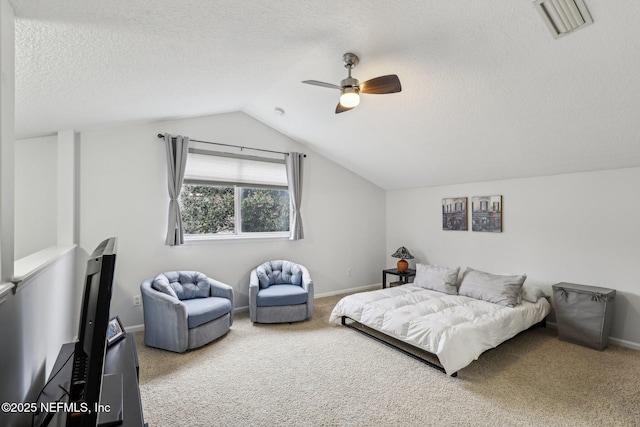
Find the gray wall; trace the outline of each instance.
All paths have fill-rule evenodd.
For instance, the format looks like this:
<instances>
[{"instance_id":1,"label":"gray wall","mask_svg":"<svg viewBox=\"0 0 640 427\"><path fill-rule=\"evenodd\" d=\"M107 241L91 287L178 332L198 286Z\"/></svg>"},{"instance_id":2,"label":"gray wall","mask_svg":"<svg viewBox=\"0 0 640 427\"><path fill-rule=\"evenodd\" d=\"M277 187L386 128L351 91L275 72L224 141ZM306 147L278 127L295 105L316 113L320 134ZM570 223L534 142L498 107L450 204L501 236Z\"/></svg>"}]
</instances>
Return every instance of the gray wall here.
<instances>
[{"instance_id":1,"label":"gray wall","mask_svg":"<svg viewBox=\"0 0 640 427\"><path fill-rule=\"evenodd\" d=\"M16 141L15 148L15 224L14 228L15 250L15 259L19 259L43 249L57 244L57 197L57 136L27 139Z\"/></svg>"},{"instance_id":2,"label":"gray wall","mask_svg":"<svg viewBox=\"0 0 640 427\"><path fill-rule=\"evenodd\" d=\"M2 347L0 358L0 402L33 402L50 372L62 343L71 341L77 332L77 300L74 295L75 259L75 251L72 250L33 278L22 284L21 290L7 299L0 307L0 340ZM0 426L18 426L30 425L30 419L0 412Z\"/></svg>"}]
</instances>

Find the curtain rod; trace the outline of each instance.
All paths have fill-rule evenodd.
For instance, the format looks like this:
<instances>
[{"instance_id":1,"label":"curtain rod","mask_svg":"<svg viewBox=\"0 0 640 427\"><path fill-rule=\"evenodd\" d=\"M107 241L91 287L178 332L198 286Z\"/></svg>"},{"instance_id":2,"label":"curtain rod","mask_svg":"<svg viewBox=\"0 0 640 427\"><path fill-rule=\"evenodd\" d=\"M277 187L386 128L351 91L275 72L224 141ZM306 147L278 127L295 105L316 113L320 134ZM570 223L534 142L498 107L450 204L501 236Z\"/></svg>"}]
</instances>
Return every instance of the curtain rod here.
<instances>
[{"instance_id":1,"label":"curtain rod","mask_svg":"<svg viewBox=\"0 0 640 427\"><path fill-rule=\"evenodd\" d=\"M246 147L242 146L220 143L190 139L190 141L209 144L238 148L241 150L245 150L246 149L256 151L267 152L271 153L280 154L287 156L290 154L286 152L275 151L263 149ZM157 136L161 139L164 139L164 135L159 133ZM302 155L306 158L306 153Z\"/></svg>"}]
</instances>

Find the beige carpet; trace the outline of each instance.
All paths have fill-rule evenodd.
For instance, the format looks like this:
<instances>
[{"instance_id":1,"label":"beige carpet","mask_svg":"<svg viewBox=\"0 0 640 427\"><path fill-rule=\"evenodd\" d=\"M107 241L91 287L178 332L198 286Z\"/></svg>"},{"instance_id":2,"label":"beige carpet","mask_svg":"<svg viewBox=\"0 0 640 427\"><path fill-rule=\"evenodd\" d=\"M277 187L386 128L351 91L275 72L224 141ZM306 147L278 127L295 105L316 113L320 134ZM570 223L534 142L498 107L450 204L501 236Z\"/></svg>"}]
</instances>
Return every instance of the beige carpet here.
<instances>
[{"instance_id":1,"label":"beige carpet","mask_svg":"<svg viewBox=\"0 0 640 427\"><path fill-rule=\"evenodd\" d=\"M137 334L140 369L140 386L145 418L150 426L497 426L640 426L640 352L615 346L600 352L559 341L555 330L537 328L520 335L483 355L453 378L347 328L328 324L328 316L339 297L316 299L314 320L295 324L273 325L252 325L246 312L237 316L229 334L203 348L183 354L176 354L144 346L142 334Z\"/></svg>"}]
</instances>

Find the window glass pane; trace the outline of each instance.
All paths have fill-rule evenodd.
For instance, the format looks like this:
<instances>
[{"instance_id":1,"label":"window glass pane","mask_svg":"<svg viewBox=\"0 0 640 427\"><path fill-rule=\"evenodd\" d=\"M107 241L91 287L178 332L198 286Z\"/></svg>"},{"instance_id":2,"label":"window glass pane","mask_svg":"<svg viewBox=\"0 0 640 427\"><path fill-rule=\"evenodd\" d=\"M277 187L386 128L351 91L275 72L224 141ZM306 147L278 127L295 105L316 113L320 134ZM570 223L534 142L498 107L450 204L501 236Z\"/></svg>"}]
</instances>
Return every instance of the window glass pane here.
<instances>
[{"instance_id":1,"label":"window glass pane","mask_svg":"<svg viewBox=\"0 0 640 427\"><path fill-rule=\"evenodd\" d=\"M196 234L235 233L234 186L194 185L188 184L184 184L180 196L179 201L185 234Z\"/></svg>"},{"instance_id":2,"label":"window glass pane","mask_svg":"<svg viewBox=\"0 0 640 427\"><path fill-rule=\"evenodd\" d=\"M241 232L270 232L289 231L289 194L287 190L256 188L245 188L240 189L241 196L240 204L241 208Z\"/></svg>"}]
</instances>

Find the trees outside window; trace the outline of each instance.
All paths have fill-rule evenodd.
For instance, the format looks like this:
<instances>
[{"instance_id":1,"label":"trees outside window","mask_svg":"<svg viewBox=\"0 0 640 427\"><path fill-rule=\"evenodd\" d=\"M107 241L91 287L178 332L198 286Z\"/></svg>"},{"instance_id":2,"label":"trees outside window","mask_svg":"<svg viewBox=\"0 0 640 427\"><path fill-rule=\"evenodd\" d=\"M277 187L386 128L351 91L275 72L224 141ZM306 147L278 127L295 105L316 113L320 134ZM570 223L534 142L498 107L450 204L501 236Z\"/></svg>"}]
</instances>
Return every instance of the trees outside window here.
<instances>
[{"instance_id":1,"label":"trees outside window","mask_svg":"<svg viewBox=\"0 0 640 427\"><path fill-rule=\"evenodd\" d=\"M290 205L289 194L287 190L275 189L253 188L241 188L240 192L241 218L241 232L288 232L290 220Z\"/></svg>"},{"instance_id":2,"label":"trees outside window","mask_svg":"<svg viewBox=\"0 0 640 427\"><path fill-rule=\"evenodd\" d=\"M235 233L234 192L234 187L224 186L198 185L184 184L180 196L179 201L185 234L204 234Z\"/></svg>"}]
</instances>

